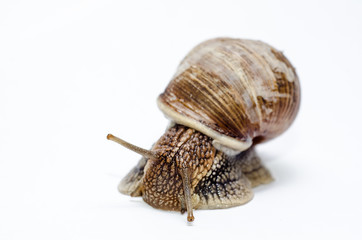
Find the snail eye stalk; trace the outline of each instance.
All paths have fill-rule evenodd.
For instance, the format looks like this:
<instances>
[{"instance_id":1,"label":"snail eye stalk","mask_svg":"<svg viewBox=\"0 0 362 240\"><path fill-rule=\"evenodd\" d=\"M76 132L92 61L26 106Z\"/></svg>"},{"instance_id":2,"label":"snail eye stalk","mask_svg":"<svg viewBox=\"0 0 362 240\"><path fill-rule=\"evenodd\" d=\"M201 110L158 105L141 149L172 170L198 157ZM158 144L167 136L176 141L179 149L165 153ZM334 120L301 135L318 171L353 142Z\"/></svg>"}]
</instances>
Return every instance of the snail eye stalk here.
<instances>
[{"instance_id":1,"label":"snail eye stalk","mask_svg":"<svg viewBox=\"0 0 362 240\"><path fill-rule=\"evenodd\" d=\"M131 150L132 151L137 153L147 158L149 158L158 159L158 155L156 152L144 149L140 147L134 145L128 142L117 137L112 135L113 134L108 134L107 137L107 139L115 142Z\"/></svg>"}]
</instances>

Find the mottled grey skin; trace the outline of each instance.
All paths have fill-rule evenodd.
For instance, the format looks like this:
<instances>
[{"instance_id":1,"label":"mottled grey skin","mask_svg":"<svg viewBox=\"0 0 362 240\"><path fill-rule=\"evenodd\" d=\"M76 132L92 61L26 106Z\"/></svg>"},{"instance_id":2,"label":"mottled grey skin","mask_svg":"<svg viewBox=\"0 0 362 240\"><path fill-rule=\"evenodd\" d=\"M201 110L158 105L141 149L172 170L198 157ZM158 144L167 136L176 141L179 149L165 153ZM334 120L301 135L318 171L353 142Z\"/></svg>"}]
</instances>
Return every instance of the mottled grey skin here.
<instances>
[{"instance_id":1,"label":"mottled grey skin","mask_svg":"<svg viewBox=\"0 0 362 240\"><path fill-rule=\"evenodd\" d=\"M195 193L199 196L200 200L198 205L198 209L207 209L226 208L241 205L251 200L253 196L251 188L263 184L268 183L273 180L269 172L262 164L253 147L235 156L228 156L220 152L215 159L212 168L206 176L200 181L195 190Z\"/></svg>"},{"instance_id":2,"label":"mottled grey skin","mask_svg":"<svg viewBox=\"0 0 362 240\"><path fill-rule=\"evenodd\" d=\"M125 176L121 182L118 187L118 190L122 193L126 195L131 195L129 196L135 197L142 196L141 190L140 186L142 185L142 181L144 174L144 169L148 160L144 157L141 158L141 159L135 167Z\"/></svg>"},{"instance_id":3,"label":"mottled grey skin","mask_svg":"<svg viewBox=\"0 0 362 240\"><path fill-rule=\"evenodd\" d=\"M147 203L156 208L183 212L186 211L181 170L186 168L190 170L190 185L193 209L207 209L226 208L241 205L251 200L253 196L251 188L261 184L269 183L272 179L270 173L262 164L253 147L235 156L229 156L220 151L215 149L212 145L212 139L197 131L181 125L175 125L166 132L155 145L151 150L161 152L160 159L149 159L143 158L120 183L119 190L121 193L135 197L142 196Z\"/></svg>"}]
</instances>

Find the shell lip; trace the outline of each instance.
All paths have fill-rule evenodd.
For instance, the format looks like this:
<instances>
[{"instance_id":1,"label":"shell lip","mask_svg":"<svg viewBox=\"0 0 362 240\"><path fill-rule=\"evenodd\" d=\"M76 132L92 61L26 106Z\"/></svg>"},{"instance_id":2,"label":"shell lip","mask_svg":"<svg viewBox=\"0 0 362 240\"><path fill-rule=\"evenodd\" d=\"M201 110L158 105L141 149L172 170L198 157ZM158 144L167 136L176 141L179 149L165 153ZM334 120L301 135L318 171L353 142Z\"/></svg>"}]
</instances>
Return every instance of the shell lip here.
<instances>
[{"instance_id":1,"label":"shell lip","mask_svg":"<svg viewBox=\"0 0 362 240\"><path fill-rule=\"evenodd\" d=\"M196 120L185 116L173 110L162 101L161 94L157 99L157 104L159 108L167 118L179 124L181 124L194 129L201 132L206 135L214 139L213 143L215 147L219 150L225 151L225 148L229 149L231 154L233 155L246 150L252 146L253 142L250 138L245 141L242 141L220 133L210 128Z\"/></svg>"}]
</instances>

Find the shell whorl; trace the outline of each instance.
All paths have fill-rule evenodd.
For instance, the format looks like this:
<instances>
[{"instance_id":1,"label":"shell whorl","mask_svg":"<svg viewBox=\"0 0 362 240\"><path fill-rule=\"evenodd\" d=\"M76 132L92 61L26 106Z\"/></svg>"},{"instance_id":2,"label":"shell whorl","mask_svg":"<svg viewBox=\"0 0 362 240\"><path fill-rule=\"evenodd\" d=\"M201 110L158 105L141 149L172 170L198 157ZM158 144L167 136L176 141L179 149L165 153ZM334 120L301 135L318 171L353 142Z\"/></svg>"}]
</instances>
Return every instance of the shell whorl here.
<instances>
[{"instance_id":1,"label":"shell whorl","mask_svg":"<svg viewBox=\"0 0 362 240\"><path fill-rule=\"evenodd\" d=\"M196 129L214 139L214 144L224 146L238 151L242 151L248 148L254 143L267 140L278 136L288 128L295 118L299 108L300 100L300 87L298 78L294 68L281 52L260 41L224 38L218 38L203 42L194 48L183 60L179 66L175 75L165 90L158 98L158 106L165 115L173 121Z\"/></svg>"}]
</instances>

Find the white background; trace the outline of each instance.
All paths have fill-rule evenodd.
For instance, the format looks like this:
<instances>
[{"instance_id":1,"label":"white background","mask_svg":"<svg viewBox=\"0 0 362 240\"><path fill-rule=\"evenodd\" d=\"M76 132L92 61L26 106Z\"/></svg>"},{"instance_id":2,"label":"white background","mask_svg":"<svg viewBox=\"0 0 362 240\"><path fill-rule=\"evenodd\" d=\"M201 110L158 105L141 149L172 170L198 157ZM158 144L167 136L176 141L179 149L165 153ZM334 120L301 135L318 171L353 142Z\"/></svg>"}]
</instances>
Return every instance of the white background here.
<instances>
[{"instance_id":1,"label":"white background","mask_svg":"<svg viewBox=\"0 0 362 240\"><path fill-rule=\"evenodd\" d=\"M361 108L362 82L362 1L357 1L210 1L87 1L73 0L51 1L2 1L0 3L0 239L155 239L192 239L312 239L332 237L347 239L362 239L362 205ZM147 149L161 136L168 122L157 108L155 98L163 91L180 61L192 47L204 40L220 36L256 39L262 40L283 51L297 69L302 88L302 104L298 117L290 129L282 136L257 148L275 179L273 183L255 189L255 198L244 206L223 210L195 211L195 223L187 224L185 215L153 209L139 199L118 194L117 186L122 177L137 163L139 156L105 139L110 132Z\"/></svg>"}]
</instances>

